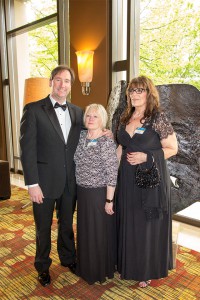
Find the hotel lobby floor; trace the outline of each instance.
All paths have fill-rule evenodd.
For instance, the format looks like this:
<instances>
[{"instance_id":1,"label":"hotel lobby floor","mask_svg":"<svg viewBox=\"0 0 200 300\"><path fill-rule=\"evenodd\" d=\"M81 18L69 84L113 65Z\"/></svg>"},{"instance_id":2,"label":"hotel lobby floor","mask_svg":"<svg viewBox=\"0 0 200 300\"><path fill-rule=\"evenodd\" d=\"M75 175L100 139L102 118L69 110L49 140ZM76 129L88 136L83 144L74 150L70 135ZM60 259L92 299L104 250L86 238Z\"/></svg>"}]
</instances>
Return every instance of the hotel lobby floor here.
<instances>
[{"instance_id":1,"label":"hotel lobby floor","mask_svg":"<svg viewBox=\"0 0 200 300\"><path fill-rule=\"evenodd\" d=\"M179 243L177 244L185 247L200 252L200 227L193 226L191 225L176 221L173 221L172 227L173 229L173 241ZM25 185L24 184L23 176L18 174L12 174L11 172L11 184L18 186L22 188L26 189ZM199 212L195 211L196 214L200 216L200 204L198 207ZM188 216L191 217L193 216Z\"/></svg>"}]
</instances>

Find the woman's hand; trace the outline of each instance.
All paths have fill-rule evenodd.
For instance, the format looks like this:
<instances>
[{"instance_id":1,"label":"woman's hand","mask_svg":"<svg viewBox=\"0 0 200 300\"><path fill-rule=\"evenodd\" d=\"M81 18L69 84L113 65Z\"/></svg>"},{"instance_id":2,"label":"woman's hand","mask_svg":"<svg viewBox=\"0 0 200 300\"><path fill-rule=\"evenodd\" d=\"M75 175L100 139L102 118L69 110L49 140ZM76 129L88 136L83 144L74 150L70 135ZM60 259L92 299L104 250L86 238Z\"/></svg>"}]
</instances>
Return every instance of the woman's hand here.
<instances>
[{"instance_id":1,"label":"woman's hand","mask_svg":"<svg viewBox=\"0 0 200 300\"><path fill-rule=\"evenodd\" d=\"M135 165L143 163L147 161L147 154L146 154L142 152L131 152L127 153L127 160L131 165Z\"/></svg>"},{"instance_id":2,"label":"woman's hand","mask_svg":"<svg viewBox=\"0 0 200 300\"><path fill-rule=\"evenodd\" d=\"M110 215L114 214L113 207L113 202L109 203L106 203L105 205L105 209L106 213Z\"/></svg>"}]
</instances>

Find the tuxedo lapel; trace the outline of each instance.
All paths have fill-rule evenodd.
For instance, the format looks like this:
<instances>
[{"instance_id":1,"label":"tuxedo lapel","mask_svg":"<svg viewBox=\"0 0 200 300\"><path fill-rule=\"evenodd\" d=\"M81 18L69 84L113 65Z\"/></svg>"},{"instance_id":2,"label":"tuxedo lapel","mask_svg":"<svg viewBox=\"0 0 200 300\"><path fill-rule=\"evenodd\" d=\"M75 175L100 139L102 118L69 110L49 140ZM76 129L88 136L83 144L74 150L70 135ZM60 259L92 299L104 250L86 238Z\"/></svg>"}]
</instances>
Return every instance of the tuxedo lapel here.
<instances>
[{"instance_id":1,"label":"tuxedo lapel","mask_svg":"<svg viewBox=\"0 0 200 300\"><path fill-rule=\"evenodd\" d=\"M50 99L48 96L44 101L43 109L44 109L50 120L53 126L60 137L63 141L65 144L65 142L61 127L60 126L59 122L54 109Z\"/></svg>"},{"instance_id":2,"label":"tuxedo lapel","mask_svg":"<svg viewBox=\"0 0 200 300\"><path fill-rule=\"evenodd\" d=\"M71 120L71 125L70 132L69 132L67 144L69 145L70 140L73 135L73 128L75 127L76 123L76 115L75 110L68 101L67 105L68 103L68 107Z\"/></svg>"}]
</instances>

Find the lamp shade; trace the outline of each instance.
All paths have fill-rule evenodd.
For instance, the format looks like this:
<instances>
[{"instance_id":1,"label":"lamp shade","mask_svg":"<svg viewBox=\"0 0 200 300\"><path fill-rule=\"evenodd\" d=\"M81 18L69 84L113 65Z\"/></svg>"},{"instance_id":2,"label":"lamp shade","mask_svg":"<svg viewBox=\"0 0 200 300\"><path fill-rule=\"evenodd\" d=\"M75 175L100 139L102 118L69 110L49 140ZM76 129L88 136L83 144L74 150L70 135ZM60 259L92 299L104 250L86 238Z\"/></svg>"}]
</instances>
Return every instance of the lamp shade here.
<instances>
[{"instance_id":1,"label":"lamp shade","mask_svg":"<svg viewBox=\"0 0 200 300\"><path fill-rule=\"evenodd\" d=\"M80 82L90 82L92 81L93 73L93 59L94 51L77 51L76 53L77 57L78 69L78 75Z\"/></svg>"},{"instance_id":2,"label":"lamp shade","mask_svg":"<svg viewBox=\"0 0 200 300\"><path fill-rule=\"evenodd\" d=\"M33 102L41 99L45 97L49 94L50 94L51 89L49 86L49 78L37 77L33 78L29 78L25 80L24 93L24 105L30 102Z\"/></svg>"}]
</instances>

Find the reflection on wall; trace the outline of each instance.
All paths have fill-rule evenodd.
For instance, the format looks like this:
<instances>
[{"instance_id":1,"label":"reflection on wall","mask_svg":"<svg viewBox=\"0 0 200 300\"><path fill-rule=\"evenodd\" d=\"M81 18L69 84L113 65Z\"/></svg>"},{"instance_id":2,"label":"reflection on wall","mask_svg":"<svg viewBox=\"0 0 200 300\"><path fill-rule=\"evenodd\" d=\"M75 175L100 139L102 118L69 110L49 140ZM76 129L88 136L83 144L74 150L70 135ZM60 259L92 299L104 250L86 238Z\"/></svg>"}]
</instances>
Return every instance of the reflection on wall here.
<instances>
[{"instance_id":1,"label":"reflection on wall","mask_svg":"<svg viewBox=\"0 0 200 300\"><path fill-rule=\"evenodd\" d=\"M92 103L99 103L106 106L110 89L109 83L110 79L109 51L110 39L109 31L110 23L109 9L110 5L110 1L104 0L87 1L77 0L69 0L70 14L69 13L70 30L70 66L74 69L76 76L78 75L76 51L83 50L95 50L93 70L93 80L91 84L91 91L88 96L82 95L81 86L77 77L72 87L71 99L72 103L77 105L85 109L86 106Z\"/></svg>"},{"instance_id":2,"label":"reflection on wall","mask_svg":"<svg viewBox=\"0 0 200 300\"><path fill-rule=\"evenodd\" d=\"M106 108L108 115L108 120L107 127L110 129L112 129L112 125L113 115L118 107L119 106L120 98L123 93L122 92L122 83L120 80L115 86L111 92L108 101L107 108ZM124 84L126 87L126 83L124 80Z\"/></svg>"},{"instance_id":3,"label":"reflection on wall","mask_svg":"<svg viewBox=\"0 0 200 300\"><path fill-rule=\"evenodd\" d=\"M176 133L179 144L179 149L178 154L167 161L172 181L172 212L175 213L187 207L193 203L200 200L200 91L191 85L183 84L170 84L166 85L161 85L157 86L159 92L161 105L171 122ZM126 97L125 93L126 87L126 83L121 80L121 94L114 98L115 99L109 98L110 103L107 109L109 116L114 116L109 120L108 124L112 123L112 128L115 138L116 136L116 132L121 114L126 106ZM112 111L112 100L114 104L113 107L116 107L116 99L118 102L117 108Z\"/></svg>"}]
</instances>

